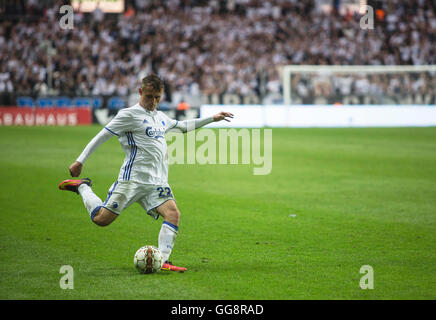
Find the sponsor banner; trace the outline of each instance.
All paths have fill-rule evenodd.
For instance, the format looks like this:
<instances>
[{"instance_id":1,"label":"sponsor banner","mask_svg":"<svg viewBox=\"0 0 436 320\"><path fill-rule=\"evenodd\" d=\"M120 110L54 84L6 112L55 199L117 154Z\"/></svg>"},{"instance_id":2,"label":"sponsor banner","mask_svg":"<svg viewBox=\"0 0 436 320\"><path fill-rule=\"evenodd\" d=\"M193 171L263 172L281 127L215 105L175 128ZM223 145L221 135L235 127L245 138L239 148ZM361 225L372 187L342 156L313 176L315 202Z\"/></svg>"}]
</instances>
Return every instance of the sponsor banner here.
<instances>
[{"instance_id":1,"label":"sponsor banner","mask_svg":"<svg viewBox=\"0 0 436 320\"><path fill-rule=\"evenodd\" d=\"M46 108L0 107L0 126L51 126L64 126L87 125L92 124L92 114L90 108L74 108L70 109L56 108Z\"/></svg>"},{"instance_id":2,"label":"sponsor banner","mask_svg":"<svg viewBox=\"0 0 436 320\"><path fill-rule=\"evenodd\" d=\"M393 96L385 95L376 96L372 95L356 95L352 94L348 95L333 95L325 97L318 97L311 95L304 97L299 96L296 92L292 92L292 105L321 105L326 106L335 104L346 105L389 105L393 104L408 105L432 105L436 104L436 94L431 93L417 94L405 94ZM203 95L202 98L203 104L218 105L253 105L257 104L268 105L270 104L279 105L283 104L283 99L280 94L269 94L263 97L256 95L243 95L226 93L224 94L213 94Z\"/></svg>"},{"instance_id":3,"label":"sponsor banner","mask_svg":"<svg viewBox=\"0 0 436 320\"><path fill-rule=\"evenodd\" d=\"M334 95L327 97L315 97L312 95L305 97L299 97L294 91L292 94L292 104L304 106L309 105L318 105L322 106L337 105L372 105L376 106L401 105L436 105L436 94L429 93L400 95L393 97L385 95L380 96L368 95ZM107 108L115 112L123 108L131 106L137 102L139 97L136 93L129 96L50 96L39 97L18 96L15 102L15 106L22 107L44 107L46 108L59 107L65 108L70 107L76 108L81 107L90 107L96 109ZM192 96L184 94L183 96L188 102L191 108L197 108L203 105L283 105L283 99L280 94L269 94L262 98L257 95L217 94L211 94L199 96ZM173 95L173 104L163 100L159 105L160 110L169 110L176 105L175 101L179 101L182 95L175 93ZM179 95L180 98L174 98Z\"/></svg>"},{"instance_id":4,"label":"sponsor banner","mask_svg":"<svg viewBox=\"0 0 436 320\"><path fill-rule=\"evenodd\" d=\"M230 128L234 127L241 128L247 127L248 128L265 127L265 110L264 106L260 105L203 105L200 109L200 117L209 117L214 115L220 112L224 111L233 113L236 116L229 122L225 121L215 122L210 123L208 127Z\"/></svg>"},{"instance_id":5,"label":"sponsor banner","mask_svg":"<svg viewBox=\"0 0 436 320\"><path fill-rule=\"evenodd\" d=\"M292 127L383 127L432 126L436 125L436 108L427 106L371 106L359 105L357 106L344 106L340 107L336 106L324 107L320 106L296 107L290 109L287 119L287 126ZM275 110L271 107L271 111Z\"/></svg>"},{"instance_id":6,"label":"sponsor banner","mask_svg":"<svg viewBox=\"0 0 436 320\"><path fill-rule=\"evenodd\" d=\"M320 106L314 105L310 106L282 105L283 106L269 105L264 106L256 105L250 106L234 105L230 106L218 105L203 105L200 112L201 117L205 117L210 116L224 110L233 113L235 117L231 122L221 122L211 123L208 127L312 127L392 127L415 126L436 126L436 105L432 106L413 105L405 106L392 105L388 106L381 105L375 106L362 105L354 106Z\"/></svg>"}]
</instances>

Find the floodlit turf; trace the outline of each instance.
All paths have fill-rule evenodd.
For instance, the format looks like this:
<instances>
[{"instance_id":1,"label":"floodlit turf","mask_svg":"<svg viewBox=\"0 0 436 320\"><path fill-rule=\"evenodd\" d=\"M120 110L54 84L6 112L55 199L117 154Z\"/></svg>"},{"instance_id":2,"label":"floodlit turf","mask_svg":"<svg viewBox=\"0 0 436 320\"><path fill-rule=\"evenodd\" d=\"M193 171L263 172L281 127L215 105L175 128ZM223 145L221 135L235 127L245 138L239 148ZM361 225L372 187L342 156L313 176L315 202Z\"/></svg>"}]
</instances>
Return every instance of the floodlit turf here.
<instances>
[{"instance_id":1,"label":"floodlit turf","mask_svg":"<svg viewBox=\"0 0 436 320\"><path fill-rule=\"evenodd\" d=\"M68 168L100 126L54 128L0 127L0 260L0 299L343 299L436 299L436 128L300 129L273 129L273 172L266 176L253 176L251 165L171 165L169 179L182 214L179 234L171 259L175 264L188 267L188 272L141 275L133 267L133 256L138 248L147 244L155 245L162 220L156 221L146 215L138 204L131 205L110 227L101 228L91 222L79 195L57 189L58 183L68 177ZM112 138L98 149L86 163L82 176L94 179L96 193L104 199L111 183L115 181L124 155L116 139ZM59 285L61 265L71 265L74 270L74 290L62 290ZM362 290L359 286L362 265L371 265L374 271L374 290Z\"/></svg>"}]
</instances>

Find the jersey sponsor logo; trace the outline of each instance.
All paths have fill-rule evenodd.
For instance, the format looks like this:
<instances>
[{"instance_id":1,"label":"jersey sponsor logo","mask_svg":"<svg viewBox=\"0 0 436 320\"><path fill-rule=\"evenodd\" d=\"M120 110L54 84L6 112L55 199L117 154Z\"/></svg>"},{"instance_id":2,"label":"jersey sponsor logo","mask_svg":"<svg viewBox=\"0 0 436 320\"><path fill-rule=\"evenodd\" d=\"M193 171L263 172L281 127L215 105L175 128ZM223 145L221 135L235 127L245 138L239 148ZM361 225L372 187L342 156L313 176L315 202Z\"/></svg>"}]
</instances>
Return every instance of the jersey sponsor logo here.
<instances>
[{"instance_id":1,"label":"jersey sponsor logo","mask_svg":"<svg viewBox=\"0 0 436 320\"><path fill-rule=\"evenodd\" d=\"M147 127L145 132L148 137L155 138L155 139L164 138L165 130L165 128L159 128Z\"/></svg>"}]
</instances>

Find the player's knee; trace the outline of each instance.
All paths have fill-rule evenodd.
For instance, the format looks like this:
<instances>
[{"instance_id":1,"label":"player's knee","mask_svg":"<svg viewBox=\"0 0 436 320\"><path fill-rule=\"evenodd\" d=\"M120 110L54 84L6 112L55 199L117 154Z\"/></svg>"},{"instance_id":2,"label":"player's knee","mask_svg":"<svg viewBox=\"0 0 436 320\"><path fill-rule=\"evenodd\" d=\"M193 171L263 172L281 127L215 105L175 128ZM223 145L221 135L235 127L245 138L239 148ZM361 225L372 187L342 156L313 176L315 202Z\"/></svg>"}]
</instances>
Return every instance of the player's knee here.
<instances>
[{"instance_id":1,"label":"player's knee","mask_svg":"<svg viewBox=\"0 0 436 320\"><path fill-rule=\"evenodd\" d=\"M105 215L103 211L105 209L101 208L100 210L96 212L94 216L92 217L92 221L97 225L103 227L109 225L113 220L108 218L107 215Z\"/></svg>"},{"instance_id":2,"label":"player's knee","mask_svg":"<svg viewBox=\"0 0 436 320\"><path fill-rule=\"evenodd\" d=\"M102 227L106 226L110 224L110 222L104 219L99 216L96 215L92 220L95 224Z\"/></svg>"},{"instance_id":3,"label":"player's knee","mask_svg":"<svg viewBox=\"0 0 436 320\"><path fill-rule=\"evenodd\" d=\"M108 226L111 222L103 220L104 219L100 219L97 217L98 218L94 218L93 221L96 225L101 226L101 227Z\"/></svg>"}]
</instances>

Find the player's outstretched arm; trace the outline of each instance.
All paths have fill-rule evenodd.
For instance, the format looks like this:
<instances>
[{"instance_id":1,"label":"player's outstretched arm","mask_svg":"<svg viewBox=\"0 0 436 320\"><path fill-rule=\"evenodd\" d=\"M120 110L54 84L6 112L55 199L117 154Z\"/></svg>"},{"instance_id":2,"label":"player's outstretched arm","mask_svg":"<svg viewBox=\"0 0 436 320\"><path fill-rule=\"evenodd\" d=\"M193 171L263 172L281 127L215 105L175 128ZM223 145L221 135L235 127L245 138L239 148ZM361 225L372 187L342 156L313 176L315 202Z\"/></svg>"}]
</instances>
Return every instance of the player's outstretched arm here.
<instances>
[{"instance_id":1,"label":"player's outstretched arm","mask_svg":"<svg viewBox=\"0 0 436 320\"><path fill-rule=\"evenodd\" d=\"M99 146L110 138L111 138L113 134L109 132L106 128L103 128L88 144L85 148L81 154L74 163L70 165L69 170L72 177L78 177L82 170L83 165L86 160Z\"/></svg>"},{"instance_id":2,"label":"player's outstretched arm","mask_svg":"<svg viewBox=\"0 0 436 320\"><path fill-rule=\"evenodd\" d=\"M215 122L223 120L230 122L230 119L234 117L233 113L227 112L221 112L219 113L214 115L214 116L202 118L193 119L181 121L176 123L176 125L170 130L173 131L177 131L185 133L199 128L204 126L212 122Z\"/></svg>"}]
</instances>

